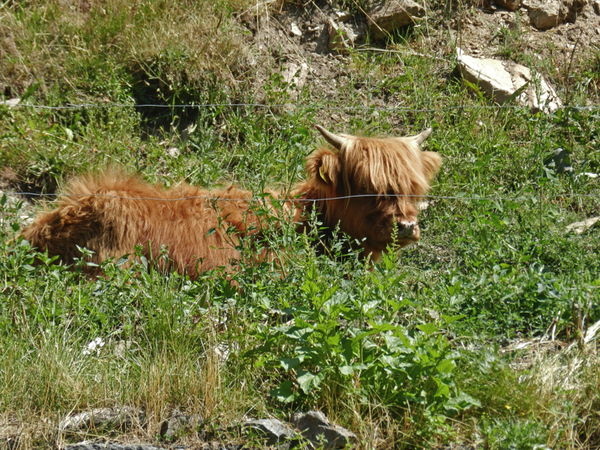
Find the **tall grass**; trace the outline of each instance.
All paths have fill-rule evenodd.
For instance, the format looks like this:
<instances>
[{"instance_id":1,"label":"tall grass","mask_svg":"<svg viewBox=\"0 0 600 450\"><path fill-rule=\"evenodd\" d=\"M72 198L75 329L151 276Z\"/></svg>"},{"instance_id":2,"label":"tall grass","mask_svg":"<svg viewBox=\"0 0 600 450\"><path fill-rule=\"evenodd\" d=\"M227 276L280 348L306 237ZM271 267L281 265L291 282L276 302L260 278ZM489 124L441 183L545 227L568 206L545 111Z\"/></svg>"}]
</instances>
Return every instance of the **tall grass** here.
<instances>
[{"instance_id":1,"label":"tall grass","mask_svg":"<svg viewBox=\"0 0 600 450\"><path fill-rule=\"evenodd\" d=\"M347 75L338 79L338 96L325 99L313 84L298 92L271 67L262 88L274 105L287 104L295 95L297 106L270 108L230 105L252 100L253 67L238 15L257 12L255 2L60 2L4 3L0 16L1 89L6 97L19 96L25 106L9 108L0 104L0 166L5 184L16 190L53 193L73 174L117 164L167 186L183 181L206 186L238 184L250 189L287 188L303 176L303 160L316 145L312 125L315 120L338 132L403 135L431 126L434 130L425 147L444 156L444 167L434 184L428 208L420 214L422 240L369 271L354 255L325 258L315 255L310 241L285 224L270 238L277 249L283 242L281 264L250 265L251 253L231 275L217 269L192 282L176 274L166 276L138 266L125 270L114 260L104 264L105 277L89 280L77 272L50 263L35 265L29 244L16 238L26 211L39 210L40 204L0 202L0 435L20 436L20 448L48 447L77 438L57 435L57 424L69 414L99 406L131 405L143 409L149 423L117 437L122 440L156 442L160 425L174 408L204 417L204 435L232 436L224 429L245 417L288 417L295 410L317 408L359 434L359 446L439 447L451 442L472 443L490 448L595 447L600 440L596 417L599 388L594 342L555 351L552 359L535 352L509 351L507 345L549 336L553 322L559 341L578 340L572 305L581 305L588 324L599 319L600 249L597 226L580 234L566 233L566 225L600 212L599 180L588 175L600 172L598 111L567 108L552 114L533 113L514 104L499 109L453 76L453 51L449 40L436 46L444 60L426 57L433 39L418 27L390 41L391 52L358 51L339 63ZM553 73L560 93L576 100L595 86L584 71L566 80ZM574 172L558 174L547 161L559 146L567 150ZM63 106L95 104L74 109L39 109L30 105ZM194 429L180 438L194 444L199 438ZM177 108L177 104L211 104L207 107ZM344 247L342 235L332 254Z\"/></svg>"}]
</instances>

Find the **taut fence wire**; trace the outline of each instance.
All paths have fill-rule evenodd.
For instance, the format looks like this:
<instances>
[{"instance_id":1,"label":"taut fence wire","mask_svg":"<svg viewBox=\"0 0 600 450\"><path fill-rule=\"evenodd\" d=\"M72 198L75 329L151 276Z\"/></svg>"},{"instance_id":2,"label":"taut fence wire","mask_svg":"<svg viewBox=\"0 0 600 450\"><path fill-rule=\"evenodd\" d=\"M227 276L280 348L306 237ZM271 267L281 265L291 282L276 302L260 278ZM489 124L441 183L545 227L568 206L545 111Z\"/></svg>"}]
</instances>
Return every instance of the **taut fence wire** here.
<instances>
[{"instance_id":1,"label":"taut fence wire","mask_svg":"<svg viewBox=\"0 0 600 450\"><path fill-rule=\"evenodd\" d=\"M245 107L249 108L276 109L284 108L307 109L314 109L334 111L350 111L354 110L361 111L420 112L440 112L461 109L465 110L472 109L499 110L503 109L528 110L541 108L511 104L501 105L456 105L432 108L414 108L402 106L338 106L295 103L268 104L262 103L216 103L194 104L134 104L116 103L94 104L70 104L54 106L20 103L10 105L2 101L0 104L12 108L24 108L54 110L85 109L132 108L138 109L143 108L184 109L232 107L237 108ZM557 109L563 110L594 111L600 110L600 105L567 105Z\"/></svg>"},{"instance_id":2,"label":"taut fence wire","mask_svg":"<svg viewBox=\"0 0 600 450\"><path fill-rule=\"evenodd\" d=\"M307 199L290 197L284 198L279 198L273 197L271 193L264 197L259 196L248 198L222 198L217 195L210 195L190 196L174 198L142 197L131 197L108 194L85 194L18 192L12 192L11 195L16 195L28 197L97 197L114 198L126 200L174 202L199 199L203 200L232 201L263 201L267 199L272 202L295 202L306 203L326 201L342 200L356 198L373 198L378 197L401 198L414 198L432 200L456 200L479 201L510 201L514 202L535 201L546 201L561 198L589 198L600 199L600 192L597 194L580 194L574 193L551 195L525 196L497 196L493 197L458 195L454 196L434 195L412 195L390 194L385 195L377 194L363 194Z\"/></svg>"}]
</instances>

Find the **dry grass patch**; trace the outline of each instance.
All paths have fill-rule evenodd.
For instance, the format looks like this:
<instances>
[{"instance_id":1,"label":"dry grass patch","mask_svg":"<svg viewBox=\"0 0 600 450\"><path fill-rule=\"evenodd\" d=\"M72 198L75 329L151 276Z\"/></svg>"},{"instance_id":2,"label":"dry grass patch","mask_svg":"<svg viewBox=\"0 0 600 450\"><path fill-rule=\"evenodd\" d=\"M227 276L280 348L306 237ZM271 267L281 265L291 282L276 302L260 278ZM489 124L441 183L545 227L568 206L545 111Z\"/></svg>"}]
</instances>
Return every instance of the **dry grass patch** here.
<instances>
[{"instance_id":1,"label":"dry grass patch","mask_svg":"<svg viewBox=\"0 0 600 450\"><path fill-rule=\"evenodd\" d=\"M133 2L122 0L96 1L69 1L38 0L23 4L8 2L0 6L0 40L3 44L0 49L3 67L0 73L0 87L6 96L18 96L33 83L41 81L46 94L60 85L78 91L82 81L78 76L82 71L95 70L106 73L106 65L112 60L155 76L153 64L167 55L179 54L179 66L171 67L173 78L163 80L167 87L174 81L176 73L184 71L191 80L201 79L208 73L232 83L247 71L249 50L243 31L235 23L234 12L252 9L250 1L163 2L156 0Z\"/></svg>"}]
</instances>

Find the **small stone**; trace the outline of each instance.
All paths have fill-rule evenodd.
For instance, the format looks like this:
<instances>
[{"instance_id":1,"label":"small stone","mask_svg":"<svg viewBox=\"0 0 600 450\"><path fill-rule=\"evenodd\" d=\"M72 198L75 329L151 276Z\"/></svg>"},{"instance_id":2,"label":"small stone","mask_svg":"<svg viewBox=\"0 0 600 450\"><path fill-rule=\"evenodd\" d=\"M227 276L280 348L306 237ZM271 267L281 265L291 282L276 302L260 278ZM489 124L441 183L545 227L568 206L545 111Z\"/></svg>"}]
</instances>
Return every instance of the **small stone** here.
<instances>
[{"instance_id":1,"label":"small stone","mask_svg":"<svg viewBox=\"0 0 600 450\"><path fill-rule=\"evenodd\" d=\"M289 426L277 419L260 419L245 421L242 425L243 430L247 432L250 430L254 430L258 434L266 438L265 445L270 446L277 445L280 449L285 450L289 449L291 446L292 440L296 435L294 431Z\"/></svg>"},{"instance_id":2,"label":"small stone","mask_svg":"<svg viewBox=\"0 0 600 450\"><path fill-rule=\"evenodd\" d=\"M520 8L521 4L520 0L496 0L497 5L510 10L514 11Z\"/></svg>"},{"instance_id":3,"label":"small stone","mask_svg":"<svg viewBox=\"0 0 600 450\"><path fill-rule=\"evenodd\" d=\"M330 50L334 50L340 53L348 53L348 51L354 44L354 36L350 29L338 24L331 19L329 19L327 23L328 35L328 47Z\"/></svg>"},{"instance_id":4,"label":"small stone","mask_svg":"<svg viewBox=\"0 0 600 450\"><path fill-rule=\"evenodd\" d=\"M600 217L593 217L580 222L573 223L566 227L566 232L572 232L576 234L582 234L586 230L592 227L600 221Z\"/></svg>"},{"instance_id":5,"label":"small stone","mask_svg":"<svg viewBox=\"0 0 600 450\"><path fill-rule=\"evenodd\" d=\"M338 20L342 22L346 22L350 20L353 16L350 12L338 10L334 10L334 14Z\"/></svg>"},{"instance_id":6,"label":"small stone","mask_svg":"<svg viewBox=\"0 0 600 450\"><path fill-rule=\"evenodd\" d=\"M2 103L10 108L17 106L20 102L20 99L18 98L14 98L6 100Z\"/></svg>"},{"instance_id":7,"label":"small stone","mask_svg":"<svg viewBox=\"0 0 600 450\"><path fill-rule=\"evenodd\" d=\"M174 409L170 419L166 420L161 424L161 428L159 432L160 436L167 439L172 439L180 435L189 429L194 428L203 423L202 417L198 415L189 415L181 413L178 409Z\"/></svg>"},{"instance_id":8,"label":"small stone","mask_svg":"<svg viewBox=\"0 0 600 450\"><path fill-rule=\"evenodd\" d=\"M180 154L181 154L179 149L175 147L171 147L166 150L166 154L171 157L174 158L176 158L180 156Z\"/></svg>"},{"instance_id":9,"label":"small stone","mask_svg":"<svg viewBox=\"0 0 600 450\"><path fill-rule=\"evenodd\" d=\"M425 8L421 5L411 0L401 0L393 2L383 1L378 1L368 13L367 18L369 25L369 32L373 38L378 39L384 38L398 28L414 23L416 18L424 17L425 13Z\"/></svg>"},{"instance_id":10,"label":"small stone","mask_svg":"<svg viewBox=\"0 0 600 450\"><path fill-rule=\"evenodd\" d=\"M291 35L296 36L302 36L302 32L299 27L295 22L292 22L291 27Z\"/></svg>"}]
</instances>

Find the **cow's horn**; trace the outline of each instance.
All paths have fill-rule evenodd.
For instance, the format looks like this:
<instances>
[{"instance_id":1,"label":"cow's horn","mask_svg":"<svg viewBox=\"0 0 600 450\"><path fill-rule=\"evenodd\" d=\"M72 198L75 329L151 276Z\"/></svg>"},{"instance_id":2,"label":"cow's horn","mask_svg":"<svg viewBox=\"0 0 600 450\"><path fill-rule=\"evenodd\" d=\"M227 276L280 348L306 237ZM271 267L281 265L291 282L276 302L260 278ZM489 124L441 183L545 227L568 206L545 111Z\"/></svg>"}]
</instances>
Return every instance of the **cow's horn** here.
<instances>
[{"instance_id":1,"label":"cow's horn","mask_svg":"<svg viewBox=\"0 0 600 450\"><path fill-rule=\"evenodd\" d=\"M425 130L418 135L414 136L414 141L419 145L423 143L429 136L431 134L432 130L433 129L429 128Z\"/></svg>"},{"instance_id":2,"label":"cow's horn","mask_svg":"<svg viewBox=\"0 0 600 450\"><path fill-rule=\"evenodd\" d=\"M345 139L328 131L319 125L316 125L316 127L328 143L329 143L336 148L336 149L341 150L342 144L344 143Z\"/></svg>"}]
</instances>

